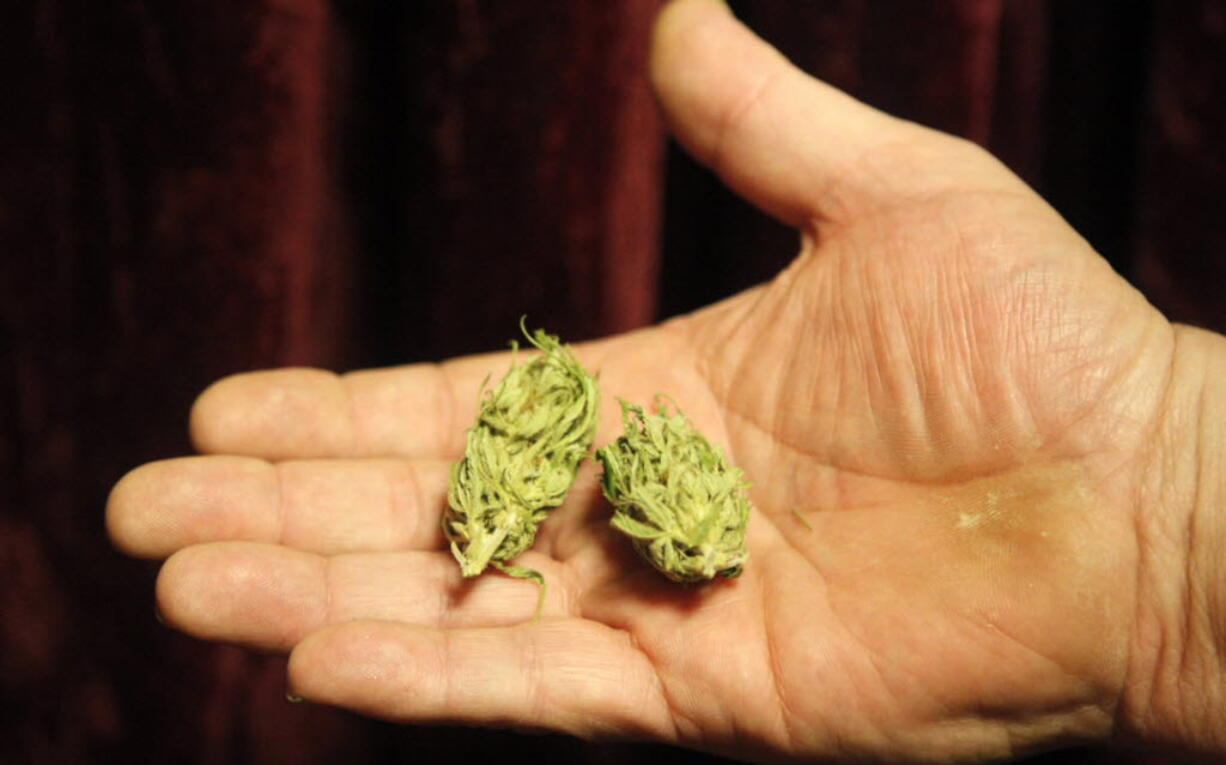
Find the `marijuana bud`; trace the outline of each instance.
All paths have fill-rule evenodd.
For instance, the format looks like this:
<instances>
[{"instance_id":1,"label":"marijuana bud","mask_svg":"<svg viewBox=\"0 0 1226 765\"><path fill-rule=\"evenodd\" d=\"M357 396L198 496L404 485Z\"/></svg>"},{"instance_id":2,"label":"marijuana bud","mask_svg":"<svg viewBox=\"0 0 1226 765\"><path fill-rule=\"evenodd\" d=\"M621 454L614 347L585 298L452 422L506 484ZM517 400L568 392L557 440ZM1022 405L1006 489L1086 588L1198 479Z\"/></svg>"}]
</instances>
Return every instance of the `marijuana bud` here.
<instances>
[{"instance_id":1,"label":"marijuana bud","mask_svg":"<svg viewBox=\"0 0 1226 765\"><path fill-rule=\"evenodd\" d=\"M671 416L663 404L658 404L659 414L645 414L643 408L619 399L626 433L613 443L596 452L604 467L603 491L615 509L610 525L632 538L635 549L667 578L680 582L695 582L739 575L748 556L745 539L749 510L742 470L729 465L718 448L713 447L679 410Z\"/></svg>"},{"instance_id":2,"label":"marijuana bud","mask_svg":"<svg viewBox=\"0 0 1226 765\"><path fill-rule=\"evenodd\" d=\"M540 328L532 335L520 324L526 338L544 353L518 365L518 343L512 342L513 359L510 371L491 392L482 391L481 409L476 424L468 431L465 456L452 466L448 508L442 519L443 530L465 577L477 576L490 564L511 575L545 584L539 572L507 563L530 546L549 509L562 504L595 435L598 394L596 380L585 371L569 348Z\"/></svg>"}]
</instances>

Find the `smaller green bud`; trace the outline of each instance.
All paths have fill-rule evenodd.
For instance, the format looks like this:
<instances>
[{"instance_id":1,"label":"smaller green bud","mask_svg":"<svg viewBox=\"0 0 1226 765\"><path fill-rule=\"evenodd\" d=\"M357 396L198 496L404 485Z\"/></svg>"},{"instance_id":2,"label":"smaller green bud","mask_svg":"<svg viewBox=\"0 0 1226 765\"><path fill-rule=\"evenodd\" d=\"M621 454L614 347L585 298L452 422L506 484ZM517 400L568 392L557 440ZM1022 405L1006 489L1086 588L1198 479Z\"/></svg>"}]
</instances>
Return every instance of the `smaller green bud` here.
<instances>
[{"instance_id":1,"label":"smaller green bud","mask_svg":"<svg viewBox=\"0 0 1226 765\"><path fill-rule=\"evenodd\" d=\"M642 408L620 399L625 434L595 454L604 466L603 492L615 508L611 526L632 538L635 549L663 575L677 582L695 582L739 575L747 558L746 531L750 507L741 470L728 464L720 450L709 443L679 410L671 416L663 404L657 404L658 414L646 414Z\"/></svg>"}]
</instances>

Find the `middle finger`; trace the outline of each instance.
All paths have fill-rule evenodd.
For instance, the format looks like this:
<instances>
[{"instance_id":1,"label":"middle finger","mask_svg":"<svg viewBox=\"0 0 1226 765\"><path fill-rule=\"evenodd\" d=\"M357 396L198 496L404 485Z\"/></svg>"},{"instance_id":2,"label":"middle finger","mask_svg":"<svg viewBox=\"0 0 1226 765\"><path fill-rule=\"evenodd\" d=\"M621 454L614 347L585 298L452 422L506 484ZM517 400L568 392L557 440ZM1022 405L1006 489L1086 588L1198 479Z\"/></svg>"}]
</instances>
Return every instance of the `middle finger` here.
<instances>
[{"instance_id":1,"label":"middle finger","mask_svg":"<svg viewBox=\"0 0 1226 765\"><path fill-rule=\"evenodd\" d=\"M132 555L159 559L189 545L221 541L245 541L275 543L318 554L438 549L444 545L439 522L446 500L450 466L448 462L383 459L296 460L274 463L250 457L199 456L166 460L141 466L124 477L115 487L107 504L108 526L117 544Z\"/></svg>"}]
</instances>

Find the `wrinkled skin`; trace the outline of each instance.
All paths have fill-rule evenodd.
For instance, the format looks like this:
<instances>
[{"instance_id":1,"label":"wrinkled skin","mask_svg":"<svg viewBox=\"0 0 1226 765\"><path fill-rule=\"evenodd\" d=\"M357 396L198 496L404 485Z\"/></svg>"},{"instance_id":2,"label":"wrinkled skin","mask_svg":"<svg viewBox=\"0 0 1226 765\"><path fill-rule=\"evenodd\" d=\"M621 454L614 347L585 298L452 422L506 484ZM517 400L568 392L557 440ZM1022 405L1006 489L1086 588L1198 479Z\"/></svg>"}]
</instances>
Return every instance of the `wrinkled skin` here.
<instances>
[{"instance_id":1,"label":"wrinkled skin","mask_svg":"<svg viewBox=\"0 0 1226 765\"><path fill-rule=\"evenodd\" d=\"M666 391L753 481L748 563L740 579L682 588L651 572L609 526L590 461L564 506L551 513L534 548L516 561L543 572L550 586L542 618L534 623L535 585L492 573L464 583L438 532L449 461L459 457L482 379L507 367L503 353L337 377L318 370L283 370L226 378L204 393L192 413L193 436L204 455L135 469L113 491L107 515L115 542L135 555L169 558L158 580L159 607L170 625L205 638L289 652L290 687L306 699L405 722L451 721L668 741L756 760L858 757L927 760L981 760L1140 730L1160 688L1137 679L1153 670L1147 647L1162 608L1138 605L1168 559L1145 548L1151 486L1183 335L1127 285L1046 204L995 160L973 145L876 112L799 73L709 0L678 0L659 21L653 52L653 80L679 139L739 192L802 232L797 260L770 283L657 327L576 347L586 366L600 371L603 402L598 447L620 432L613 395L644 403Z\"/></svg>"}]
</instances>

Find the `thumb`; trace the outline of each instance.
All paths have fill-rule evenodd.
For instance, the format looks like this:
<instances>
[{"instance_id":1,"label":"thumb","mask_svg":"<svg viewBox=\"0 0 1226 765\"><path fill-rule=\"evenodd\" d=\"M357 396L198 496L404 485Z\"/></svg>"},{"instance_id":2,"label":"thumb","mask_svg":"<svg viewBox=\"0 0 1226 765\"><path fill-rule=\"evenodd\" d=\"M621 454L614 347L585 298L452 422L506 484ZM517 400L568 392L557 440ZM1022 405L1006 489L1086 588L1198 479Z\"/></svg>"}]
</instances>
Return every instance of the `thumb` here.
<instances>
[{"instance_id":1,"label":"thumb","mask_svg":"<svg viewBox=\"0 0 1226 765\"><path fill-rule=\"evenodd\" d=\"M679 141L699 160L717 172L730 187L775 217L796 226L848 218L906 196L937 192L971 183L981 188L1022 187L1021 182L974 144L885 114L802 72L737 20L722 0L671 0L657 19L652 47L651 74L658 97Z\"/></svg>"}]
</instances>

